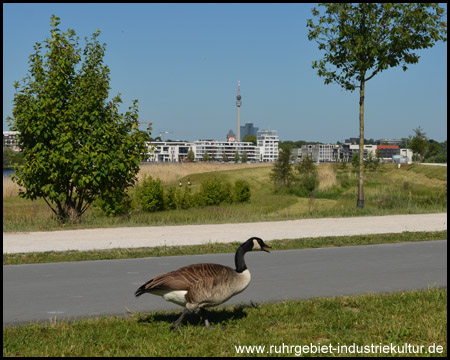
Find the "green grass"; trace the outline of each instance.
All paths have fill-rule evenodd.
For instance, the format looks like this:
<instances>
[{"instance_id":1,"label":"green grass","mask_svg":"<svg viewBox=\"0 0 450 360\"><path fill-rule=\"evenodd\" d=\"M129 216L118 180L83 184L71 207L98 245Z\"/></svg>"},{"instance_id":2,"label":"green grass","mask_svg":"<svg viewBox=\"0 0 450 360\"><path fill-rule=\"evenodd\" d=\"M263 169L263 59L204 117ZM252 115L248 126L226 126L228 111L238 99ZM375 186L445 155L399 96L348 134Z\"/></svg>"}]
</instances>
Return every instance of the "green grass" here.
<instances>
[{"instance_id":1,"label":"green grass","mask_svg":"<svg viewBox=\"0 0 450 360\"><path fill-rule=\"evenodd\" d=\"M10 265L40 263L97 260L173 256L206 254L221 253L234 253L241 243L234 242L232 243L211 243L203 245L176 246L164 247L120 248L102 250L80 251L71 250L69 251L57 251L26 253L3 254L3 265ZM447 239L447 231L425 232L411 232L347 236L292 239L288 239L267 241L267 244L277 250L283 250L326 247L333 247L363 245L371 245L385 243L409 242Z\"/></svg>"},{"instance_id":2,"label":"green grass","mask_svg":"<svg viewBox=\"0 0 450 360\"><path fill-rule=\"evenodd\" d=\"M138 313L129 318L113 317L103 317L92 319L53 321L49 323L32 323L20 326L3 327L3 356L52 356L56 357L65 356L81 357L88 356L203 356L249 356L235 352L237 346L264 346L264 353L250 356L294 356L300 345L353 346L387 345L402 346L406 344L424 347L424 353L411 355L426 356L429 345L442 346L442 353L436 356L447 356L447 289L431 288L430 289L386 294L371 294L292 301L285 301L273 304L241 305L211 310L209 318L212 324L218 326L211 330L205 329L199 316L195 314L187 315L178 331L170 331L169 326L179 316L180 312L170 312ZM339 354L335 352L330 356L380 356L373 354ZM276 354L274 348L270 351L271 345L280 351L282 344L286 345L284 354ZM382 356L409 356L405 354L389 353ZM291 345L291 353L287 352Z\"/></svg>"},{"instance_id":3,"label":"green grass","mask_svg":"<svg viewBox=\"0 0 450 360\"><path fill-rule=\"evenodd\" d=\"M348 170L336 170L336 184L325 190L317 191L313 209L309 209L308 199L283 192L274 193L274 189L269 177L272 167L259 167L188 175L191 179L193 193L199 190L201 182L214 176L218 176L232 183L238 179L244 179L250 183L252 197L249 203L227 204L183 210L170 210L153 213L145 213L136 206L129 217L107 217L100 210L91 208L83 216L80 223L59 224L52 216L51 211L42 199L33 202L15 197L3 197L3 231L44 231L49 230L127 226L134 226L227 223L267 221L327 217L370 216L379 215L447 212L447 176L445 167L436 167L415 165L399 169L392 165L384 165L377 172L365 172L365 209L356 209L357 187L357 175ZM182 181L186 184L187 176ZM169 186L177 184L165 184Z\"/></svg>"},{"instance_id":4,"label":"green grass","mask_svg":"<svg viewBox=\"0 0 450 360\"><path fill-rule=\"evenodd\" d=\"M430 179L436 179L444 181L447 181L447 167L435 166L426 166L414 164L402 169L407 172L412 172L416 174L422 174L426 177Z\"/></svg>"}]
</instances>

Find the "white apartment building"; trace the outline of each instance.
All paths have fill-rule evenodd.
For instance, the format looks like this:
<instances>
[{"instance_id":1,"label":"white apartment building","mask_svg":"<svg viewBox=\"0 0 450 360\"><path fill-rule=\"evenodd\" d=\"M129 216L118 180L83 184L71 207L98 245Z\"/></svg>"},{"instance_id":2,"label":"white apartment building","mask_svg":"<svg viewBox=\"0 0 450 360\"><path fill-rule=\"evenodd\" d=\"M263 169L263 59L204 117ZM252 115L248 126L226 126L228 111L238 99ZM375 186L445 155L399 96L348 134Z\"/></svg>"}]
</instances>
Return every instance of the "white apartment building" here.
<instances>
[{"instance_id":1,"label":"white apartment building","mask_svg":"<svg viewBox=\"0 0 450 360\"><path fill-rule=\"evenodd\" d=\"M259 149L259 161L266 162L275 162L278 158L278 149L279 139L276 130L262 130L257 132L257 146Z\"/></svg>"},{"instance_id":2,"label":"white apartment building","mask_svg":"<svg viewBox=\"0 0 450 360\"><path fill-rule=\"evenodd\" d=\"M3 131L3 148L9 148L15 151L20 151L19 145L18 144L17 136L19 135L19 131Z\"/></svg>"},{"instance_id":3,"label":"white apartment building","mask_svg":"<svg viewBox=\"0 0 450 360\"><path fill-rule=\"evenodd\" d=\"M402 156L405 160L407 164L412 164L413 162L412 158L413 156L413 151L410 149L400 149L400 156Z\"/></svg>"},{"instance_id":4,"label":"white apartment building","mask_svg":"<svg viewBox=\"0 0 450 360\"><path fill-rule=\"evenodd\" d=\"M340 158L347 162L350 162L352 157L355 152L359 155L359 144L343 144L341 148L341 153ZM374 157L376 157L377 145L364 145L364 157L365 159L368 155L370 151Z\"/></svg>"},{"instance_id":5,"label":"white apartment building","mask_svg":"<svg viewBox=\"0 0 450 360\"><path fill-rule=\"evenodd\" d=\"M147 162L179 162L183 161L187 156L189 150L192 146L192 143L177 141L179 142L148 142L146 143L148 151L147 152Z\"/></svg>"},{"instance_id":6,"label":"white apartment building","mask_svg":"<svg viewBox=\"0 0 450 360\"><path fill-rule=\"evenodd\" d=\"M241 159L245 150L247 154L247 162L255 162L259 161L259 149L250 142L230 142L224 141L204 140L200 140L196 141L192 144L192 148L194 152L196 161L202 161L206 151L207 152L210 160L222 161L224 153L229 161L233 161L237 150Z\"/></svg>"},{"instance_id":7,"label":"white apartment building","mask_svg":"<svg viewBox=\"0 0 450 360\"><path fill-rule=\"evenodd\" d=\"M185 160L190 149L194 152L195 161L202 161L207 151L210 161L222 161L225 153L228 161L234 161L236 150L241 158L246 151L248 162L272 162L277 160L278 156L278 147L279 139L275 130L266 130L262 131L258 131L257 142L256 146L250 142L221 141L209 140L200 140L192 142L147 142L148 149L146 162L181 162Z\"/></svg>"}]
</instances>

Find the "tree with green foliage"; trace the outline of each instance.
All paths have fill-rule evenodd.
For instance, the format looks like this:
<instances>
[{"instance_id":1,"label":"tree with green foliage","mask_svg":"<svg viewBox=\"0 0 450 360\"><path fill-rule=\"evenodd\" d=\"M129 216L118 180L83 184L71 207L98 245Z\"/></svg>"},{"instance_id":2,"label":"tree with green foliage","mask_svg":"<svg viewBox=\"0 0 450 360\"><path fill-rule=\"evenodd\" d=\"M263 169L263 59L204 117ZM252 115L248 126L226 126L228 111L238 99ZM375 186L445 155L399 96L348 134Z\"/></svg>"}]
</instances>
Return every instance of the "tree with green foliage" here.
<instances>
[{"instance_id":1,"label":"tree with green foliage","mask_svg":"<svg viewBox=\"0 0 450 360\"><path fill-rule=\"evenodd\" d=\"M241 162L243 163L247 163L248 159L247 151L245 149L242 155Z\"/></svg>"},{"instance_id":2,"label":"tree with green foliage","mask_svg":"<svg viewBox=\"0 0 450 360\"><path fill-rule=\"evenodd\" d=\"M205 152L202 159L204 163L205 162L208 162L210 158L208 153L206 150Z\"/></svg>"},{"instance_id":3,"label":"tree with green foliage","mask_svg":"<svg viewBox=\"0 0 450 360\"><path fill-rule=\"evenodd\" d=\"M23 153L21 152L17 152L15 151L10 148L4 147L3 150L3 169L14 169L15 164L21 165L23 162Z\"/></svg>"},{"instance_id":4,"label":"tree with green foliage","mask_svg":"<svg viewBox=\"0 0 450 360\"><path fill-rule=\"evenodd\" d=\"M425 156L424 158L424 162L441 163L447 163L447 141L445 141L441 143L437 142L433 142L429 143L429 150Z\"/></svg>"},{"instance_id":5,"label":"tree with green foliage","mask_svg":"<svg viewBox=\"0 0 450 360\"><path fill-rule=\"evenodd\" d=\"M236 150L234 158L234 162L237 163L239 162L240 158L238 150Z\"/></svg>"},{"instance_id":6,"label":"tree with green foliage","mask_svg":"<svg viewBox=\"0 0 450 360\"><path fill-rule=\"evenodd\" d=\"M187 154L187 160L192 161L190 162L194 162L195 160L195 155L192 149L193 148L190 148Z\"/></svg>"},{"instance_id":7,"label":"tree with green foliage","mask_svg":"<svg viewBox=\"0 0 450 360\"><path fill-rule=\"evenodd\" d=\"M238 179L240 180L236 180L233 189L233 200L237 203L245 202L249 201L251 196L251 192L249 183L245 180L244 180Z\"/></svg>"},{"instance_id":8,"label":"tree with green foliage","mask_svg":"<svg viewBox=\"0 0 450 360\"><path fill-rule=\"evenodd\" d=\"M355 152L352 156L350 161L352 165L353 171L353 172L357 172L359 169L359 154Z\"/></svg>"},{"instance_id":9,"label":"tree with green foliage","mask_svg":"<svg viewBox=\"0 0 450 360\"><path fill-rule=\"evenodd\" d=\"M328 3L319 5L326 7L325 14L321 15L316 8L311 9L313 16L318 17L318 23L314 23L312 19L308 19L307 26L309 28L308 39L317 41L319 49L326 53L320 61L313 61L313 68L318 70L318 75L325 78L324 84L336 83L346 90L353 91L358 87L360 92L359 111L360 144L358 194L357 207L364 208L363 178L364 114L365 84L376 75L389 68L401 65L403 70L407 71L407 65L417 63L420 57L414 51L432 47L438 40L446 41L446 11L436 3ZM332 68L326 67L332 64Z\"/></svg>"},{"instance_id":10,"label":"tree with green foliage","mask_svg":"<svg viewBox=\"0 0 450 360\"><path fill-rule=\"evenodd\" d=\"M339 159L338 159L335 164L335 168L341 170L346 170L347 168L347 161L343 158Z\"/></svg>"},{"instance_id":11,"label":"tree with green foliage","mask_svg":"<svg viewBox=\"0 0 450 360\"><path fill-rule=\"evenodd\" d=\"M410 148L418 157L419 162L423 162L423 159L428 149L428 140L426 136L426 134L420 126L418 128L414 129L413 130L415 134L414 136L410 136L409 146Z\"/></svg>"},{"instance_id":12,"label":"tree with green foliage","mask_svg":"<svg viewBox=\"0 0 450 360\"><path fill-rule=\"evenodd\" d=\"M302 161L297 164L297 170L300 176L299 183L302 188L308 192L309 198L309 212L311 213L314 206L314 199L315 191L319 184L318 173L317 168L311 156L308 154Z\"/></svg>"},{"instance_id":13,"label":"tree with green foliage","mask_svg":"<svg viewBox=\"0 0 450 360\"><path fill-rule=\"evenodd\" d=\"M431 141L431 143L429 139L428 146L428 150L426 156L427 158L435 156L440 153L440 147L438 143L434 141Z\"/></svg>"},{"instance_id":14,"label":"tree with green foliage","mask_svg":"<svg viewBox=\"0 0 450 360\"><path fill-rule=\"evenodd\" d=\"M310 153L308 153L305 158L304 158L298 163L296 167L298 172L301 174L308 173L312 173L317 172L317 169L313 159Z\"/></svg>"},{"instance_id":15,"label":"tree with green foliage","mask_svg":"<svg viewBox=\"0 0 450 360\"><path fill-rule=\"evenodd\" d=\"M19 132L18 139L24 158L24 165L16 165L14 179L22 188L19 195L27 199L43 198L60 220L73 219L77 221L95 199L105 197L104 201L121 202L127 195L125 190L134 184L145 149L144 137L139 129L137 99L124 115L117 110L121 101L120 94L108 101L110 70L103 62L106 44L99 44L100 30L93 34L82 52L78 45L78 38L73 30L62 33L58 27L61 18L51 15L51 37L45 40L45 54L41 54L42 44L37 42L29 61L29 74L22 80L22 86L16 81L14 85L16 92L14 96L13 118L7 117L13 130Z\"/></svg>"},{"instance_id":16,"label":"tree with green foliage","mask_svg":"<svg viewBox=\"0 0 450 360\"><path fill-rule=\"evenodd\" d=\"M222 157L222 161L224 162L228 162L228 158L225 152L223 152Z\"/></svg>"},{"instance_id":17,"label":"tree with green foliage","mask_svg":"<svg viewBox=\"0 0 450 360\"><path fill-rule=\"evenodd\" d=\"M285 187L283 188L289 187L293 180L294 180L293 169L290 159L292 152L292 147L284 145L280 147L279 152L278 158L275 163L271 173L270 174L271 179L274 183L275 187Z\"/></svg>"},{"instance_id":18,"label":"tree with green foliage","mask_svg":"<svg viewBox=\"0 0 450 360\"><path fill-rule=\"evenodd\" d=\"M164 209L164 193L162 185L160 179L154 179L150 176L144 176L139 185L137 189L137 194L138 200L141 205L142 209L147 212L153 212L160 211Z\"/></svg>"},{"instance_id":19,"label":"tree with green foliage","mask_svg":"<svg viewBox=\"0 0 450 360\"><path fill-rule=\"evenodd\" d=\"M242 138L242 142L250 142L254 144L256 147L257 143L257 137L254 135L245 135L243 139Z\"/></svg>"},{"instance_id":20,"label":"tree with green foliage","mask_svg":"<svg viewBox=\"0 0 450 360\"><path fill-rule=\"evenodd\" d=\"M373 152L369 151L365 159L364 160L364 168L372 171L376 171L380 163L380 156L378 150L376 155L373 154Z\"/></svg>"},{"instance_id":21,"label":"tree with green foliage","mask_svg":"<svg viewBox=\"0 0 450 360\"><path fill-rule=\"evenodd\" d=\"M224 202L232 203L233 201L232 187L231 184L221 178L217 177L213 177L202 182L200 190L200 196L202 204L206 206L218 205Z\"/></svg>"}]
</instances>

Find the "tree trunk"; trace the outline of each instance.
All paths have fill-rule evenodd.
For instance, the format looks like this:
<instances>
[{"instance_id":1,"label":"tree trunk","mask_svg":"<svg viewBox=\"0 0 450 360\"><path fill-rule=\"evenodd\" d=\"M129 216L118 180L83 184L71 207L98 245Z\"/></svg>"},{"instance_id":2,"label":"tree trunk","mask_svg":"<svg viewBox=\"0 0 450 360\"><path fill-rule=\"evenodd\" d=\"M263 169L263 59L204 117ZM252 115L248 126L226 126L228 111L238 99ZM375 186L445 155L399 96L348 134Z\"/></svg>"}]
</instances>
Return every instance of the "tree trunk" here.
<instances>
[{"instance_id":1,"label":"tree trunk","mask_svg":"<svg viewBox=\"0 0 450 360\"><path fill-rule=\"evenodd\" d=\"M358 189L358 193L357 208L364 208L364 203L363 180L363 172L364 150L364 101L365 81L363 75L360 85L360 111L359 116L360 128L359 151L359 174Z\"/></svg>"}]
</instances>

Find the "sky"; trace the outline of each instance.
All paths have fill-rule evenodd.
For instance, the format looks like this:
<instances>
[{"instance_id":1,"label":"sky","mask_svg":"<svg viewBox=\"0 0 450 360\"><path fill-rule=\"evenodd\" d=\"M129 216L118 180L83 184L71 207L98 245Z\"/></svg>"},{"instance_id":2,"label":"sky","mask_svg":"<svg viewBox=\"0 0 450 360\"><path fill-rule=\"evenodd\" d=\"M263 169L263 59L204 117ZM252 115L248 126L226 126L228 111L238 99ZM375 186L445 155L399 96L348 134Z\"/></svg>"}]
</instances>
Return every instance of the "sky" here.
<instances>
[{"instance_id":1,"label":"sky","mask_svg":"<svg viewBox=\"0 0 450 360\"><path fill-rule=\"evenodd\" d=\"M107 45L104 61L110 69L110 99L120 93L123 101L120 111L126 113L134 98L138 100L140 122L152 122L152 137L162 134L164 139L195 141L201 139L225 140L230 129L237 133L237 116L236 97L239 78L241 86L242 105L240 109L240 124L252 123L261 130L266 129L277 130L280 140L301 140L334 143L353 137L359 137L359 91L347 92L336 84L325 85L323 80L312 67L312 62L323 57L316 42L308 40L307 19L312 18L311 10L314 4L142 4L69 4L37 4L3 4L3 130L10 130L6 116L12 116L14 92L13 82L22 80L29 72L28 58L33 52L33 45L50 37L50 19L53 14L61 18L60 29L65 32L68 28L75 30L81 48L85 46L85 37L89 37L97 30L102 31L98 41ZM417 51L420 56L419 64L410 65L405 73L400 67L386 70L366 83L365 100L365 139L399 139L414 134L413 129L421 126L429 138L441 142L447 139L447 43L439 42L433 48ZM141 124L141 129L145 129L148 124Z\"/></svg>"}]
</instances>

